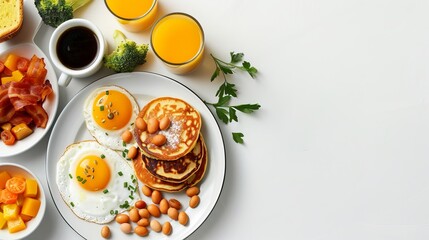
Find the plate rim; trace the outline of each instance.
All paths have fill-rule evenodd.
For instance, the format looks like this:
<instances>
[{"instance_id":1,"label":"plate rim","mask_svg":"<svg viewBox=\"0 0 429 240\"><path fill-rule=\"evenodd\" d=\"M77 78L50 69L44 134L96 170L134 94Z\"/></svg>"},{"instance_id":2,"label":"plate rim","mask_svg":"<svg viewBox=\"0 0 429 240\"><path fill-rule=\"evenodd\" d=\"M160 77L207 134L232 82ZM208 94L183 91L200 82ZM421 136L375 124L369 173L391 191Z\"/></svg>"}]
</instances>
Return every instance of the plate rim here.
<instances>
[{"instance_id":1,"label":"plate rim","mask_svg":"<svg viewBox=\"0 0 429 240\"><path fill-rule=\"evenodd\" d=\"M215 116L201 97L194 91L189 87L177 80L171 77L158 73L147 71L139 71L137 72L119 73L115 73L104 76L99 78L93 82L87 85L78 91L68 102L62 110L58 116L57 119L53 125L52 130L50 134L47 146L45 159L44 163L45 165L45 169L46 181L48 186L49 194L52 200L57 211L68 226L77 234L84 239L87 239L73 227L61 212L54 198L51 185L49 180L48 173L49 172L48 165L49 151L53 134L57 126L58 121L61 117L71 105L71 104L82 92L96 84L106 78L111 77L123 75L141 74L141 73L145 74L154 75L164 78L167 80L179 85L179 86L184 88L200 100L207 109L216 124L216 130L219 133L221 141L221 147L223 151L223 155L224 169L222 175L222 182L220 183L220 187L219 192L214 202L213 207L209 211L207 215L196 228L185 237L186 238L190 237L193 234L202 226L212 213L216 207L222 194L225 182L227 168L226 155L226 150L224 138L218 121L217 121Z\"/></svg>"}]
</instances>

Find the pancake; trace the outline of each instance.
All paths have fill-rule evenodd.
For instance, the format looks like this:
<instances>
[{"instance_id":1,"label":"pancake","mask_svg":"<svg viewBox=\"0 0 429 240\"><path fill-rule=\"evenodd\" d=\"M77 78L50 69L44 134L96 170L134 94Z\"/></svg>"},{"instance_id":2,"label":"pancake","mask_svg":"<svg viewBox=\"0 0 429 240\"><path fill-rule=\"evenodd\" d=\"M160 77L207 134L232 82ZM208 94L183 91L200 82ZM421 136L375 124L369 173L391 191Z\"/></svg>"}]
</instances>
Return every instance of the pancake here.
<instances>
[{"instance_id":1,"label":"pancake","mask_svg":"<svg viewBox=\"0 0 429 240\"><path fill-rule=\"evenodd\" d=\"M199 169L202 160L206 155L207 150L203 139L201 135L197 142L193 150L183 157L178 159L179 160L171 161L157 160L143 155L143 162L144 166L151 174L160 179L170 182L176 182L178 183L186 181L189 177Z\"/></svg>"},{"instance_id":2,"label":"pancake","mask_svg":"<svg viewBox=\"0 0 429 240\"><path fill-rule=\"evenodd\" d=\"M159 121L166 116L170 119L170 126L165 130L159 130L154 133L150 133L147 131L142 131L135 126L134 130L136 141L142 151L142 153L148 157L160 160L171 161L179 159L189 153L195 146L200 134L202 120L198 111L185 101L180 99L169 97L162 97L151 100L141 111L138 116L144 119L147 124L151 118L155 118ZM160 134L166 137L166 143L160 146L158 146L152 143L154 137Z\"/></svg>"},{"instance_id":3,"label":"pancake","mask_svg":"<svg viewBox=\"0 0 429 240\"><path fill-rule=\"evenodd\" d=\"M181 183L177 183L165 181L155 177L145 168L142 159L143 155L139 149L138 153L136 158L132 160L136 176L141 182L150 188L156 190L168 192L178 192L190 187L194 186L200 182L203 178L207 169L208 155L206 154L202 159L201 164L199 169L185 181Z\"/></svg>"}]
</instances>

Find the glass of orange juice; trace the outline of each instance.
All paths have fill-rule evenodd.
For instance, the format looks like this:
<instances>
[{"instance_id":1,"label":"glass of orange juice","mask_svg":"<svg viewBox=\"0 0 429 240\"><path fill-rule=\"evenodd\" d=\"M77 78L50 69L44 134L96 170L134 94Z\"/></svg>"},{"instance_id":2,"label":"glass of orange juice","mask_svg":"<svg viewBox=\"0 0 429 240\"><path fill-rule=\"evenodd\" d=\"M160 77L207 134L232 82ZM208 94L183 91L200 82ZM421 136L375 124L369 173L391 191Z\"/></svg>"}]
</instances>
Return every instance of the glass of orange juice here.
<instances>
[{"instance_id":1,"label":"glass of orange juice","mask_svg":"<svg viewBox=\"0 0 429 240\"><path fill-rule=\"evenodd\" d=\"M153 27L151 33L151 37L150 41L152 49L158 58L162 60L171 72L178 74L184 74L189 72L199 65L203 57L204 45L204 33L202 28L198 21L193 17L185 13L179 13L177 12L166 15L157 21Z\"/></svg>"},{"instance_id":2,"label":"glass of orange juice","mask_svg":"<svg viewBox=\"0 0 429 240\"><path fill-rule=\"evenodd\" d=\"M156 18L158 7L158 0L104 0L105 4L108 9L117 19L123 26L127 30L131 32L138 32L149 28L154 22Z\"/></svg>"}]
</instances>

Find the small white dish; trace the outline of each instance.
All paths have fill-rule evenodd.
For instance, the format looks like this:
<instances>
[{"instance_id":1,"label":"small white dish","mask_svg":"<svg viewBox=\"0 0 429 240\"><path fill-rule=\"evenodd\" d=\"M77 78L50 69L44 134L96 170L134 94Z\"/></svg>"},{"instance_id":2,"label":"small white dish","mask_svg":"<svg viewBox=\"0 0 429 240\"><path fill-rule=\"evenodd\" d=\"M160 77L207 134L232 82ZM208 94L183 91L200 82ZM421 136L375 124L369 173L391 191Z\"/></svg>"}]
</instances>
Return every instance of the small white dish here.
<instances>
[{"instance_id":1,"label":"small white dish","mask_svg":"<svg viewBox=\"0 0 429 240\"><path fill-rule=\"evenodd\" d=\"M5 145L1 140L0 143L0 158L3 157L13 156L23 152L31 148L41 140L49 130L54 122L56 115L58 107L59 99L59 91L57 81L57 77L53 68L49 60L43 52L33 43L22 43L15 45L0 53L0 60L4 61L9 53L14 53L20 56L25 57L29 59L34 55L40 58L43 58L46 65L47 73L46 79L50 81L52 88L53 92L49 95L43 104L43 107L46 111L48 115L48 122L45 128L35 128L33 133L27 137L21 140L16 141L14 145L10 146Z\"/></svg>"},{"instance_id":2,"label":"small white dish","mask_svg":"<svg viewBox=\"0 0 429 240\"><path fill-rule=\"evenodd\" d=\"M26 178L31 178L36 179L38 185L39 197L41 204L38 213L35 218L32 219L26 223L26 229L15 233L9 233L7 227L0 230L0 239L5 239L12 240L23 239L29 236L40 224L44 216L46 208L46 198L44 190L42 185L39 179L28 169L24 166L12 163L0 163L0 172L6 171L12 176L23 176Z\"/></svg>"}]
</instances>

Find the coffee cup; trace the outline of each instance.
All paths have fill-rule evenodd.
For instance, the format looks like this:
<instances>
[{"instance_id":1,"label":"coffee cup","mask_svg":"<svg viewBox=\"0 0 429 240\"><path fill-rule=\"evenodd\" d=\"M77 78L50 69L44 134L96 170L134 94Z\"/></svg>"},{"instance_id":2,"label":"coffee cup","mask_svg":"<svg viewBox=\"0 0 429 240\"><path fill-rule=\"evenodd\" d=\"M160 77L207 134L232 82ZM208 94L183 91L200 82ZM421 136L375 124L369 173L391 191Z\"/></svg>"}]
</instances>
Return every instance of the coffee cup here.
<instances>
[{"instance_id":1,"label":"coffee cup","mask_svg":"<svg viewBox=\"0 0 429 240\"><path fill-rule=\"evenodd\" d=\"M103 35L97 26L88 20L82 19L72 19L63 23L57 27L50 38L49 47L50 56L53 63L61 72L58 82L59 86L67 86L70 82L72 78L85 78L97 72L103 66L103 58L107 51L107 44Z\"/></svg>"}]
</instances>

